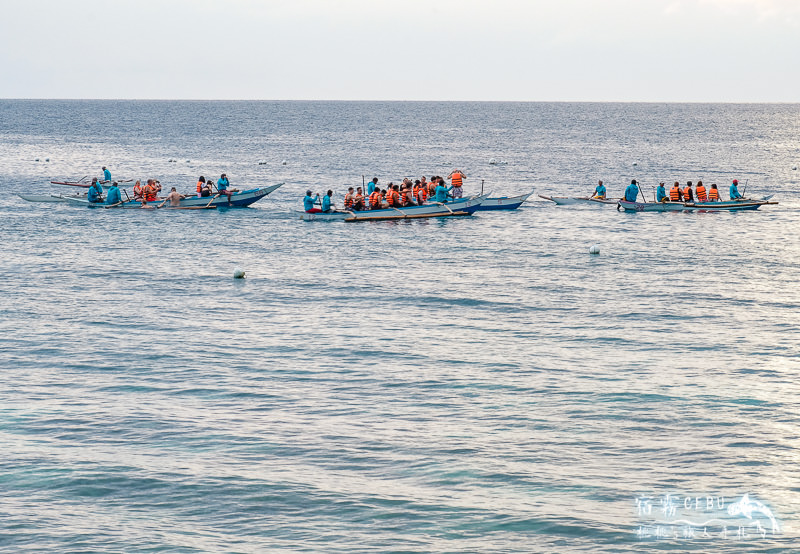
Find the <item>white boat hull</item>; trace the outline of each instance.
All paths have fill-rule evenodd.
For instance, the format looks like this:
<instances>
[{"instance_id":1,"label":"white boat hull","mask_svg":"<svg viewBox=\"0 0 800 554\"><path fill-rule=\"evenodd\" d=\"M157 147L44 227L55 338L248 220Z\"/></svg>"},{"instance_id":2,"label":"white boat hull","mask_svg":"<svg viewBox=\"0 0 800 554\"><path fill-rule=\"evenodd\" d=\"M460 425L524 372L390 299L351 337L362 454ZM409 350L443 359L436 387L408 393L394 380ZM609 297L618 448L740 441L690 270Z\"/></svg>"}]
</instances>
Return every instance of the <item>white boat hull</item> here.
<instances>
[{"instance_id":1,"label":"white boat hull","mask_svg":"<svg viewBox=\"0 0 800 554\"><path fill-rule=\"evenodd\" d=\"M616 205L619 200L611 199L601 199L589 197L550 197L542 195L538 195L541 198L552 201L558 205L592 205L596 206L603 205Z\"/></svg>"}]
</instances>

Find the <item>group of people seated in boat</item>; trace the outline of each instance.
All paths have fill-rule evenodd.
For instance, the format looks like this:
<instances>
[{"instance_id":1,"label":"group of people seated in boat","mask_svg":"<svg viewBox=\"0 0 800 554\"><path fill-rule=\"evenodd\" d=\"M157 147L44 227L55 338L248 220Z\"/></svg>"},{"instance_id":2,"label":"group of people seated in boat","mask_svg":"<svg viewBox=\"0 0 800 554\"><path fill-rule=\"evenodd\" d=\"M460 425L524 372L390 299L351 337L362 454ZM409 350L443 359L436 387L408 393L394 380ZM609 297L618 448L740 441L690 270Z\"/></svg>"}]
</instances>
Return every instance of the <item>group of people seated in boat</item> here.
<instances>
[{"instance_id":1,"label":"group of people seated in boat","mask_svg":"<svg viewBox=\"0 0 800 554\"><path fill-rule=\"evenodd\" d=\"M405 207L424 205L429 202L444 203L450 199L463 198L462 186L466 175L456 168L447 178L451 180L451 186L447 187L444 177L434 175L429 182L425 176L413 181L407 177L401 184L388 183L382 190L378 185L379 181L377 177L373 178L366 187L366 194L363 187L349 187L343 202L343 209L347 211L354 211L388 209L397 209ZM306 213L317 213L334 211L336 207L333 201L333 191L329 190L322 198L318 193L314 196L309 189L303 201ZM319 203L319 208L315 207Z\"/></svg>"},{"instance_id":2,"label":"group of people seated in boat","mask_svg":"<svg viewBox=\"0 0 800 554\"><path fill-rule=\"evenodd\" d=\"M660 182L656 190L656 202L681 202L685 203L704 202L716 202L721 201L720 194L716 184L711 184L708 190L700 180L692 190L693 183L689 180L683 188L677 180L667 193L664 182ZM629 202L635 202L641 190L636 180L632 180L630 185L626 188L623 199ZM738 190L738 180L734 179L729 189L730 200L737 200L744 198ZM601 180L591 198L606 199L606 189Z\"/></svg>"},{"instance_id":3,"label":"group of people seated in boat","mask_svg":"<svg viewBox=\"0 0 800 554\"><path fill-rule=\"evenodd\" d=\"M219 196L225 195L228 199L228 203L230 204L231 197L234 192L238 192L238 189L234 189L230 188L230 183L225 173L223 173L216 183L216 186L211 178L207 180L204 176L200 176L197 183L196 190L198 197L210 197L214 192L215 187L216 189L216 195Z\"/></svg>"}]
</instances>

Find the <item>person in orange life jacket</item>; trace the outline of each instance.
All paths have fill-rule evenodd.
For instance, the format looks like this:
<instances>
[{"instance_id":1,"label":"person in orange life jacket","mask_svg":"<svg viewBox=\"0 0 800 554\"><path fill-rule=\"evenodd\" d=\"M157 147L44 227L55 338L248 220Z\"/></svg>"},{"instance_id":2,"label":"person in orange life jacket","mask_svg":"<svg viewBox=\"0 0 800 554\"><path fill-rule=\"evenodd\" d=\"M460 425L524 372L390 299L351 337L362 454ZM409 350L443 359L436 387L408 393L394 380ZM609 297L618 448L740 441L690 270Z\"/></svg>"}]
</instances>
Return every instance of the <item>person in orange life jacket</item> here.
<instances>
[{"instance_id":1,"label":"person in orange life jacket","mask_svg":"<svg viewBox=\"0 0 800 554\"><path fill-rule=\"evenodd\" d=\"M451 195L454 199L463 197L462 188L463 182L467 177L464 173L457 169L454 169L447 178L451 180L451 185L452 191Z\"/></svg>"},{"instance_id":2,"label":"person in orange life jacket","mask_svg":"<svg viewBox=\"0 0 800 554\"><path fill-rule=\"evenodd\" d=\"M344 198L344 210L351 210L354 204L354 187L349 187L347 192Z\"/></svg>"},{"instance_id":3,"label":"person in orange life jacket","mask_svg":"<svg viewBox=\"0 0 800 554\"><path fill-rule=\"evenodd\" d=\"M692 182L688 181L686 187L682 190L683 198L684 202L693 202L694 200L692 189Z\"/></svg>"},{"instance_id":4,"label":"person in orange life jacket","mask_svg":"<svg viewBox=\"0 0 800 554\"><path fill-rule=\"evenodd\" d=\"M720 197L718 189L716 184L712 184L710 189L708 193L708 200L711 202L716 202L720 200Z\"/></svg>"},{"instance_id":5,"label":"person in orange life jacket","mask_svg":"<svg viewBox=\"0 0 800 554\"><path fill-rule=\"evenodd\" d=\"M399 192L399 185L392 185L387 192L386 200L390 208L391 207L398 208L402 205Z\"/></svg>"},{"instance_id":6,"label":"person in orange life jacket","mask_svg":"<svg viewBox=\"0 0 800 554\"><path fill-rule=\"evenodd\" d=\"M682 198L680 187L678 182L674 182L673 186L669 192L669 198L670 202L680 202Z\"/></svg>"},{"instance_id":7,"label":"person in orange life jacket","mask_svg":"<svg viewBox=\"0 0 800 554\"><path fill-rule=\"evenodd\" d=\"M380 209L382 208L381 201L381 192L379 188L375 188L369 196L369 208L373 210Z\"/></svg>"},{"instance_id":8,"label":"person in orange life jacket","mask_svg":"<svg viewBox=\"0 0 800 554\"><path fill-rule=\"evenodd\" d=\"M143 204L149 202L153 202L157 200L158 190L156 186L156 181L152 179L148 179L147 183L143 189Z\"/></svg>"},{"instance_id":9,"label":"person in orange life jacket","mask_svg":"<svg viewBox=\"0 0 800 554\"><path fill-rule=\"evenodd\" d=\"M141 201L143 197L143 188L140 180L136 180L135 184L133 188L133 193L134 197L133 199L137 201Z\"/></svg>"},{"instance_id":10,"label":"person in orange life jacket","mask_svg":"<svg viewBox=\"0 0 800 554\"><path fill-rule=\"evenodd\" d=\"M358 187L356 193L354 197L354 202L353 209L356 211L361 211L365 209L365 200L362 187Z\"/></svg>"},{"instance_id":11,"label":"person in orange life jacket","mask_svg":"<svg viewBox=\"0 0 800 554\"><path fill-rule=\"evenodd\" d=\"M707 202L707 192L702 182L703 181L698 181L698 182L695 188L696 197L698 202Z\"/></svg>"},{"instance_id":12,"label":"person in orange life jacket","mask_svg":"<svg viewBox=\"0 0 800 554\"><path fill-rule=\"evenodd\" d=\"M418 205L423 205L427 202L428 191L427 186L423 186L423 183L420 183L420 186L418 190L416 199Z\"/></svg>"},{"instance_id":13,"label":"person in orange life jacket","mask_svg":"<svg viewBox=\"0 0 800 554\"><path fill-rule=\"evenodd\" d=\"M426 189L427 191L428 185L425 175L420 178L420 187L422 187Z\"/></svg>"},{"instance_id":14,"label":"person in orange life jacket","mask_svg":"<svg viewBox=\"0 0 800 554\"><path fill-rule=\"evenodd\" d=\"M200 176L197 183L196 187L197 197L210 196L210 185L206 181L205 176Z\"/></svg>"}]
</instances>

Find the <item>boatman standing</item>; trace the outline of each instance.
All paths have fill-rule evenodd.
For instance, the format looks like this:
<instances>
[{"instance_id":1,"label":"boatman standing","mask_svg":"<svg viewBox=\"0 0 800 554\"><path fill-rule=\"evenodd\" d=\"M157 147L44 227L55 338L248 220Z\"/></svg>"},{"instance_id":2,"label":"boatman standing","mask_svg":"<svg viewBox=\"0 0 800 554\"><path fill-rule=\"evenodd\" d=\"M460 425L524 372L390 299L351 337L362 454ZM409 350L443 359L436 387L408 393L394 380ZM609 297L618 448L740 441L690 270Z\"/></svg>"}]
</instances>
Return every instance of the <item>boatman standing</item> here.
<instances>
[{"instance_id":1,"label":"boatman standing","mask_svg":"<svg viewBox=\"0 0 800 554\"><path fill-rule=\"evenodd\" d=\"M111 180L111 174L109 170L108 170L106 166L102 166L103 174L103 182L110 182Z\"/></svg>"},{"instance_id":2,"label":"boatman standing","mask_svg":"<svg viewBox=\"0 0 800 554\"><path fill-rule=\"evenodd\" d=\"M458 169L454 169L447 178L451 180L452 195L453 199L460 198L463 196L462 191L463 180L467 178L465 174Z\"/></svg>"},{"instance_id":3,"label":"boatman standing","mask_svg":"<svg viewBox=\"0 0 800 554\"><path fill-rule=\"evenodd\" d=\"M734 179L730 187L729 191L730 199L735 200L742 199L743 197L738 190L738 180Z\"/></svg>"},{"instance_id":4,"label":"boatman standing","mask_svg":"<svg viewBox=\"0 0 800 554\"><path fill-rule=\"evenodd\" d=\"M453 188L453 186L447 189L444 185L444 181L440 180L435 190L435 202L442 203L447 201L448 194Z\"/></svg>"},{"instance_id":5,"label":"boatman standing","mask_svg":"<svg viewBox=\"0 0 800 554\"><path fill-rule=\"evenodd\" d=\"M91 203L95 203L102 202L102 198L103 190L102 185L98 182L97 178L93 178L92 183L90 187L87 192L87 200Z\"/></svg>"},{"instance_id":6,"label":"boatman standing","mask_svg":"<svg viewBox=\"0 0 800 554\"><path fill-rule=\"evenodd\" d=\"M625 192L624 199L629 202L636 202L639 193L639 189L637 183L635 179L633 179L626 189Z\"/></svg>"},{"instance_id":7,"label":"boatman standing","mask_svg":"<svg viewBox=\"0 0 800 554\"><path fill-rule=\"evenodd\" d=\"M602 199L606 199L606 188L603 184L602 180L600 180L599 182L598 180L598 185L595 190L593 195L592 198Z\"/></svg>"},{"instance_id":8,"label":"boatman standing","mask_svg":"<svg viewBox=\"0 0 800 554\"><path fill-rule=\"evenodd\" d=\"M668 197L665 188L664 182L660 182L656 190L656 202L666 202Z\"/></svg>"},{"instance_id":9,"label":"boatman standing","mask_svg":"<svg viewBox=\"0 0 800 554\"><path fill-rule=\"evenodd\" d=\"M316 196L312 197L312 191L308 189L306 195L303 200L305 212L310 213L319 213L323 210L315 207L316 202L319 201L319 194L316 194Z\"/></svg>"},{"instance_id":10,"label":"boatman standing","mask_svg":"<svg viewBox=\"0 0 800 554\"><path fill-rule=\"evenodd\" d=\"M122 203L122 199L120 191L117 182L112 182L111 186L107 192L106 205L114 205Z\"/></svg>"}]
</instances>

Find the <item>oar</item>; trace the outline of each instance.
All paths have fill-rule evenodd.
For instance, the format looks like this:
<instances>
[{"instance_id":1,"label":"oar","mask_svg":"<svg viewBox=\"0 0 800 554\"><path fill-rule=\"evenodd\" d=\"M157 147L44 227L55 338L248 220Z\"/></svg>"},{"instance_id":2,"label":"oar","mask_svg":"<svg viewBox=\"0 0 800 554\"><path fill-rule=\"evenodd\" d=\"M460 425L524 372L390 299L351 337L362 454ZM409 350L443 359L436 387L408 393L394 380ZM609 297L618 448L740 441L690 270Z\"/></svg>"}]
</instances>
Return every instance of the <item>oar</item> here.
<instances>
[{"instance_id":1,"label":"oar","mask_svg":"<svg viewBox=\"0 0 800 554\"><path fill-rule=\"evenodd\" d=\"M448 210L451 214L454 213L445 203L435 202L436 205L443 206Z\"/></svg>"},{"instance_id":2,"label":"oar","mask_svg":"<svg viewBox=\"0 0 800 554\"><path fill-rule=\"evenodd\" d=\"M105 209L111 208L115 207L124 203L123 201L120 201L113 204L104 206Z\"/></svg>"},{"instance_id":3,"label":"oar","mask_svg":"<svg viewBox=\"0 0 800 554\"><path fill-rule=\"evenodd\" d=\"M213 196L209 202L205 207L208 208L215 199L220 196L220 193L218 193L214 196Z\"/></svg>"}]
</instances>

